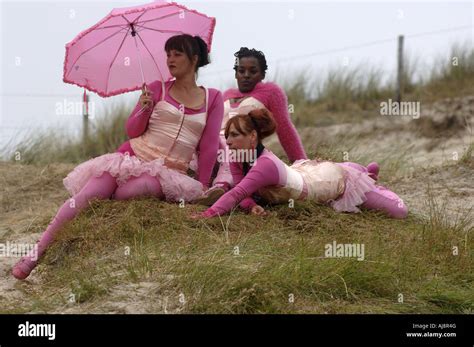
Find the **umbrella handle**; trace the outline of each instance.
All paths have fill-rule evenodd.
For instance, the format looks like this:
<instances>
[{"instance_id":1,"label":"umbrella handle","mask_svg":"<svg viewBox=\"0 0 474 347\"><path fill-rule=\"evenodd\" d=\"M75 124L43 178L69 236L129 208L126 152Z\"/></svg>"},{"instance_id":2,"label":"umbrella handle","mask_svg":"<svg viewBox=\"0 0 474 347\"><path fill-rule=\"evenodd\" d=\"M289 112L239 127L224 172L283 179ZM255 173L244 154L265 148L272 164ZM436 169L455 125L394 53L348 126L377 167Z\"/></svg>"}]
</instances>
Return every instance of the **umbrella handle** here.
<instances>
[{"instance_id":1,"label":"umbrella handle","mask_svg":"<svg viewBox=\"0 0 474 347\"><path fill-rule=\"evenodd\" d=\"M149 90L145 82L144 82L142 86L142 91L147 95L149 94Z\"/></svg>"}]
</instances>

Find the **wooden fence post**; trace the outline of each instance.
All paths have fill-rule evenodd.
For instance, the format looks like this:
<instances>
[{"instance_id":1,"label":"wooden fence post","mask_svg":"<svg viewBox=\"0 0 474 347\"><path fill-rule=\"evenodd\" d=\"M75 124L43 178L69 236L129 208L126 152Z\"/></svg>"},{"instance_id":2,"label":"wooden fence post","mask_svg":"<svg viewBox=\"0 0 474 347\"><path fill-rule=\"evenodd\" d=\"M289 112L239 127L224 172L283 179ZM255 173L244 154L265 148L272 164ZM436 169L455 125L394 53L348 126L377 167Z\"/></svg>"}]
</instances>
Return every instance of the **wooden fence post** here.
<instances>
[{"instance_id":1,"label":"wooden fence post","mask_svg":"<svg viewBox=\"0 0 474 347\"><path fill-rule=\"evenodd\" d=\"M404 36L399 34L398 39L398 59L397 76L396 97L397 102L399 103L402 101L403 93L404 74L403 71L403 50Z\"/></svg>"}]
</instances>

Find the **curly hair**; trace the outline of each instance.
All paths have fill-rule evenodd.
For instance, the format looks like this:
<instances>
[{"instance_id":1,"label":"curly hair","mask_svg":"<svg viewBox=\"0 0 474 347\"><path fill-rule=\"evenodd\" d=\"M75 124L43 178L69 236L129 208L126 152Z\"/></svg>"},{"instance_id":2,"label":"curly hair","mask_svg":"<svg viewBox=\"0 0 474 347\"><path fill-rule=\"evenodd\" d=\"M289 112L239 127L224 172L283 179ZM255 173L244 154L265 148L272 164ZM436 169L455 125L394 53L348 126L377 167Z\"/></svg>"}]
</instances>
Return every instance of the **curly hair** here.
<instances>
[{"instance_id":1,"label":"curly hair","mask_svg":"<svg viewBox=\"0 0 474 347\"><path fill-rule=\"evenodd\" d=\"M265 76L265 74L268 68L265 56L263 52L255 49L250 49L246 47L241 47L239 51L235 52L234 55L236 58L234 66L234 70L237 71L239 64L238 64L240 59L246 57L253 57L257 59L259 64L260 69L263 76Z\"/></svg>"}]
</instances>

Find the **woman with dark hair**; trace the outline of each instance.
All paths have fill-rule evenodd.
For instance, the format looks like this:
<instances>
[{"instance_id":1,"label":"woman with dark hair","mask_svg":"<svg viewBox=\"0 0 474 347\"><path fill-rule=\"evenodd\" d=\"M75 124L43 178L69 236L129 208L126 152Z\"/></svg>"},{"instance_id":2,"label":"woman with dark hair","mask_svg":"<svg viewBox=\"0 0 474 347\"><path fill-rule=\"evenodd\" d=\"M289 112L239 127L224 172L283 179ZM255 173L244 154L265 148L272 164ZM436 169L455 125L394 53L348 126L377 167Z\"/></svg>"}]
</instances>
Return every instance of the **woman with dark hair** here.
<instances>
[{"instance_id":1,"label":"woman with dark hair","mask_svg":"<svg viewBox=\"0 0 474 347\"><path fill-rule=\"evenodd\" d=\"M28 276L63 225L74 217L93 199L105 199L112 198L123 200L138 196L152 196L170 201L191 201L202 195L203 191L209 186L212 169L216 160L219 143L219 130L222 123L223 111L223 101L221 93L217 90L196 86L196 73L199 67L209 64L207 44L198 36L179 35L169 38L165 46L169 71L175 80L164 82L157 81L150 84L149 90L144 88L137 105L128 119L126 125L127 133L130 139L121 146L116 153L110 153L92 159L77 166L64 180L64 184L72 197L64 203L38 242L37 254L31 254L23 258L13 267L12 274L20 280ZM190 161L196 152L199 166L198 181L186 175Z\"/></svg>"},{"instance_id":2,"label":"woman with dark hair","mask_svg":"<svg viewBox=\"0 0 474 347\"><path fill-rule=\"evenodd\" d=\"M278 126L269 111L265 109L258 109L246 114L237 115L228 121L225 130L226 143L231 151L256 151L256 160L241 163L235 162L230 162L230 169L236 186L225 194L215 203L204 212L193 216L196 218L208 218L228 213L238 205L252 214L261 215L266 214L264 208L255 202L252 196L255 192L266 201L273 204L287 203L291 200L311 200L329 205L339 212L359 212L358 206L370 209L381 210L393 218L405 218L408 212L407 208L403 202L396 194L385 188L376 184L365 167L355 163L334 163L329 161L309 160L299 160L289 167L271 152L264 148L261 140L272 134Z\"/></svg>"}]
</instances>

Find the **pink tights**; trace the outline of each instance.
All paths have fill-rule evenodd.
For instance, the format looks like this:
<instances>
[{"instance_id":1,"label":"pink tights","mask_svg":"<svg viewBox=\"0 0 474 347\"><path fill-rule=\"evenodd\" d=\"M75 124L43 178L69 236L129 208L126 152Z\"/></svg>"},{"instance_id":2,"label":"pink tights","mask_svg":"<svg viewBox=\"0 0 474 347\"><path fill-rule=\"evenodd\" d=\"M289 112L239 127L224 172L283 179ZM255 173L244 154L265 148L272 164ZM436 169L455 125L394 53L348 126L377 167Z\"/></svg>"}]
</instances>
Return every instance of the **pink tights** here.
<instances>
[{"instance_id":1,"label":"pink tights","mask_svg":"<svg viewBox=\"0 0 474 347\"><path fill-rule=\"evenodd\" d=\"M384 211L386 213L391 217L401 219L406 218L408 211L407 207L398 195L384 187L379 185L377 185L375 189L365 194L367 200L361 206L365 208ZM370 170L363 166L357 163L345 162L345 164L350 166L353 168L366 173L370 173Z\"/></svg>"},{"instance_id":2,"label":"pink tights","mask_svg":"<svg viewBox=\"0 0 474 347\"><path fill-rule=\"evenodd\" d=\"M38 242L37 247L37 254L31 254L24 257L15 265L12 271L13 275L19 279L23 279L27 277L37 264L38 260L44 253L47 248L53 241L59 231L65 223L71 220L93 199L106 199L113 198L119 200L124 200L139 196L152 196L160 198L164 196L158 179L147 174L143 174L138 177L131 177L125 184L118 187L115 178L105 171L100 177L92 177L82 189L82 190L64 203L59 209L56 215L50 223Z\"/></svg>"}]
</instances>

